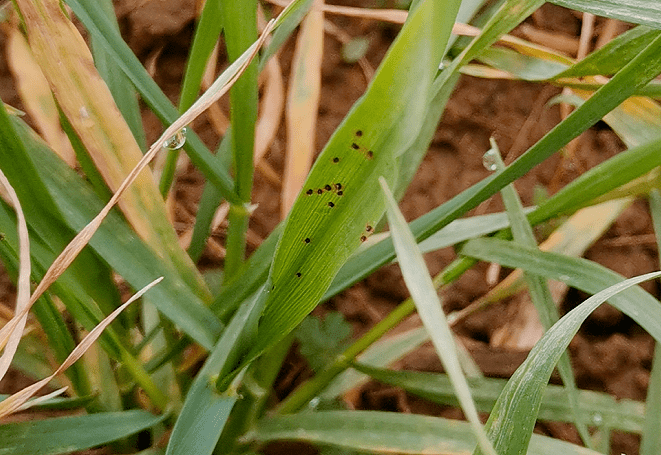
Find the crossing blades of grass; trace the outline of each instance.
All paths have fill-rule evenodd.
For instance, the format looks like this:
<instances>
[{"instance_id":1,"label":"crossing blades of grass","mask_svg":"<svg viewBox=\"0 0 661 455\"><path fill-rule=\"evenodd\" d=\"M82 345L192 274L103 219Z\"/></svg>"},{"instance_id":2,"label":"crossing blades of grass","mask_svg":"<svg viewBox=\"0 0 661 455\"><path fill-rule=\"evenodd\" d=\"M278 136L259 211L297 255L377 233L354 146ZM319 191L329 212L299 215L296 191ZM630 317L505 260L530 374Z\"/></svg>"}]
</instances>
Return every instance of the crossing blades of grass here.
<instances>
[{"instance_id":1,"label":"crossing blades of grass","mask_svg":"<svg viewBox=\"0 0 661 455\"><path fill-rule=\"evenodd\" d=\"M616 294L644 281L661 276L661 272L655 272L620 282L599 292L568 313L546 333L531 351L526 360L516 371L499 397L487 423L488 431L496 449L501 455L522 454L527 452L535 422L536 422L544 390L556 364L583 322L599 305L615 296ZM473 455L483 453L478 448Z\"/></svg>"},{"instance_id":2,"label":"crossing blades of grass","mask_svg":"<svg viewBox=\"0 0 661 455\"><path fill-rule=\"evenodd\" d=\"M482 427L457 355L457 350L452 332L445 318L440 301L422 256L402 214L397 207L396 203L386 183L382 177L380 181L386 201L388 220L395 249L404 280L410 292L419 314L446 371L450 377L464 412L471 425L472 429L480 447L485 453L495 455L496 453L487 438Z\"/></svg>"},{"instance_id":3,"label":"crossing blades of grass","mask_svg":"<svg viewBox=\"0 0 661 455\"><path fill-rule=\"evenodd\" d=\"M613 286L621 282L623 277L600 265L582 258L571 258L560 254L542 252L538 250L521 246L511 242L490 238L469 240L461 249L461 254L490 262L497 262L507 267L519 268L563 282L577 289L594 294L605 288ZM661 306L656 299L639 287L634 287L614 295L609 298L608 302L632 318L656 339L661 339Z\"/></svg>"},{"instance_id":4,"label":"crossing blades of grass","mask_svg":"<svg viewBox=\"0 0 661 455\"><path fill-rule=\"evenodd\" d=\"M514 185L510 184L501 190L502 199L507 211L511 226L514 242L532 248L538 248L532 228L523 211L523 207ZM559 313L556 307L546 279L542 276L538 275L533 272L524 272L524 277L530 297L535 307L536 312L545 330L549 329L559 318ZM583 441L587 446L592 448L589 431L579 412L578 405L577 389L569 357L565 352L559 359L558 370L565 386L568 400L574 416L577 429ZM491 139L492 147L487 153L495 167L495 171L502 171L505 166L495 141Z\"/></svg>"},{"instance_id":5,"label":"crossing blades of grass","mask_svg":"<svg viewBox=\"0 0 661 455\"><path fill-rule=\"evenodd\" d=\"M593 422L599 420L613 422L613 429L629 432L641 433L646 422L645 404L637 401L629 400L618 400L607 393L581 390L578 393L581 414L584 421ZM400 387L413 394L439 404L454 406L459 404L453 388L447 375L414 371L395 371L371 367L361 363L354 366L357 370L380 382L396 387ZM572 422L572 410L567 401L565 387L556 385L548 385L544 392L538 418L547 421ZM490 412L507 383L506 379L488 378L469 380L471 392L479 412Z\"/></svg>"}]
</instances>

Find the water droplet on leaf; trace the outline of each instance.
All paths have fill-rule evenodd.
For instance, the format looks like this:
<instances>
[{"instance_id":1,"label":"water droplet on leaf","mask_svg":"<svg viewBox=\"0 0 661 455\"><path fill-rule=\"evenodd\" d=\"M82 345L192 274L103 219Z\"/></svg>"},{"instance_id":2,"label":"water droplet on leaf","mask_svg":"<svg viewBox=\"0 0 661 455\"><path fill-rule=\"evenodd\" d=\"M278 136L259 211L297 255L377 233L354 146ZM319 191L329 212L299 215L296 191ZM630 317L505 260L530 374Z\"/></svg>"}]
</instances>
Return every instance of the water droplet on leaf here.
<instances>
[{"instance_id":1,"label":"water droplet on leaf","mask_svg":"<svg viewBox=\"0 0 661 455\"><path fill-rule=\"evenodd\" d=\"M187 130L185 127L180 130L174 135L165 141L163 147L172 150L177 150L183 147L186 141L186 134Z\"/></svg>"},{"instance_id":2,"label":"water droplet on leaf","mask_svg":"<svg viewBox=\"0 0 661 455\"><path fill-rule=\"evenodd\" d=\"M492 148L483 155L483 164L486 169L490 171L495 171L498 167L498 152Z\"/></svg>"}]
</instances>

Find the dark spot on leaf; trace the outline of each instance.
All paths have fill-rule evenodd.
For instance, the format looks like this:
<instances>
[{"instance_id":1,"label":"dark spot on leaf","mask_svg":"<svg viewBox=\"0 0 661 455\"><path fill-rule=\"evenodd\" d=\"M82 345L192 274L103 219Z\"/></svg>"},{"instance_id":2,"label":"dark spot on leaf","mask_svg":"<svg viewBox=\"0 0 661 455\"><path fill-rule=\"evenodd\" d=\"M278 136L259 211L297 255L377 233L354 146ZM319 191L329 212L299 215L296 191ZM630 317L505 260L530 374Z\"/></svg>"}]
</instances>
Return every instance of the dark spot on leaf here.
<instances>
[{"instance_id":1,"label":"dark spot on leaf","mask_svg":"<svg viewBox=\"0 0 661 455\"><path fill-rule=\"evenodd\" d=\"M341 183L337 183L334 185L337 190L338 190L342 189L342 185Z\"/></svg>"},{"instance_id":2,"label":"dark spot on leaf","mask_svg":"<svg viewBox=\"0 0 661 455\"><path fill-rule=\"evenodd\" d=\"M332 163L337 163L341 160L340 159L339 157L334 157L332 161L334 162Z\"/></svg>"},{"instance_id":3,"label":"dark spot on leaf","mask_svg":"<svg viewBox=\"0 0 661 455\"><path fill-rule=\"evenodd\" d=\"M363 135L363 131L361 130L357 130L355 133L356 136L361 137Z\"/></svg>"},{"instance_id":4,"label":"dark spot on leaf","mask_svg":"<svg viewBox=\"0 0 661 455\"><path fill-rule=\"evenodd\" d=\"M309 238L305 238L304 241L307 245L308 244L311 242L311 239Z\"/></svg>"},{"instance_id":5,"label":"dark spot on leaf","mask_svg":"<svg viewBox=\"0 0 661 455\"><path fill-rule=\"evenodd\" d=\"M308 189L306 192L307 195L312 195L314 193L313 189Z\"/></svg>"},{"instance_id":6,"label":"dark spot on leaf","mask_svg":"<svg viewBox=\"0 0 661 455\"><path fill-rule=\"evenodd\" d=\"M332 202L328 202L328 206L331 207L331 208L335 206L336 205Z\"/></svg>"},{"instance_id":7,"label":"dark spot on leaf","mask_svg":"<svg viewBox=\"0 0 661 455\"><path fill-rule=\"evenodd\" d=\"M371 225L366 225L366 232L372 232L373 228Z\"/></svg>"},{"instance_id":8,"label":"dark spot on leaf","mask_svg":"<svg viewBox=\"0 0 661 455\"><path fill-rule=\"evenodd\" d=\"M368 159L372 159L374 154L373 155L373 151L368 151L367 153L367 157Z\"/></svg>"},{"instance_id":9,"label":"dark spot on leaf","mask_svg":"<svg viewBox=\"0 0 661 455\"><path fill-rule=\"evenodd\" d=\"M328 184L327 183L324 187L324 189L327 191L329 191L333 188Z\"/></svg>"},{"instance_id":10,"label":"dark spot on leaf","mask_svg":"<svg viewBox=\"0 0 661 455\"><path fill-rule=\"evenodd\" d=\"M362 241L360 242L364 242L368 239L367 238L364 234L363 236L361 236L360 240Z\"/></svg>"},{"instance_id":11,"label":"dark spot on leaf","mask_svg":"<svg viewBox=\"0 0 661 455\"><path fill-rule=\"evenodd\" d=\"M317 194L321 195L322 193L323 195L323 188L322 190L321 188L317 190Z\"/></svg>"},{"instance_id":12,"label":"dark spot on leaf","mask_svg":"<svg viewBox=\"0 0 661 455\"><path fill-rule=\"evenodd\" d=\"M354 143L353 142L351 146L354 150L358 150L360 148L358 144Z\"/></svg>"},{"instance_id":13,"label":"dark spot on leaf","mask_svg":"<svg viewBox=\"0 0 661 455\"><path fill-rule=\"evenodd\" d=\"M343 194L343 191L337 191L337 195L340 196L344 195Z\"/></svg>"},{"instance_id":14,"label":"dark spot on leaf","mask_svg":"<svg viewBox=\"0 0 661 455\"><path fill-rule=\"evenodd\" d=\"M296 277L300 278L302 275L300 272L297 272L296 275Z\"/></svg>"}]
</instances>

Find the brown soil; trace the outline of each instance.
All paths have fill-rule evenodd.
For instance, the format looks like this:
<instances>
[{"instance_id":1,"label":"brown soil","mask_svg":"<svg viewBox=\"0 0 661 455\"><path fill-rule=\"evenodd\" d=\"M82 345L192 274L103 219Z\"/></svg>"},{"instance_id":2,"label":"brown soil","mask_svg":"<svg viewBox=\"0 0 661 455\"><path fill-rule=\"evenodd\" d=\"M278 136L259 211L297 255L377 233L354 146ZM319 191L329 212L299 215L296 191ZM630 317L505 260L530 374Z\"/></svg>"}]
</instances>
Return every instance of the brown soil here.
<instances>
[{"instance_id":1,"label":"brown soil","mask_svg":"<svg viewBox=\"0 0 661 455\"><path fill-rule=\"evenodd\" d=\"M482 164L482 155L489 147L489 139L492 135L509 161L524 151L561 119L558 108L544 105L559 89L521 82L483 80L470 77L462 77L450 101L427 156L401 203L404 214L410 220L422 215L488 175ZM579 387L609 392L618 398L645 399L653 348L653 340L627 317L612 307L602 306L590 318L571 345L571 354ZM156 79L171 99L176 100L191 36L194 9L192 0L122 0L115 2L125 38L141 59L146 59L156 49L162 47L161 55L156 61ZM643 235L653 233L646 203L637 202L624 213L602 239L587 252L586 257L629 277L651 271L659 267L655 246ZM573 160L564 160L557 154L515 183L525 205L533 204L534 188L541 187L553 192L585 170L621 151L622 143L603 125L598 125L580 137ZM353 324L356 336L363 333L408 296L397 266L388 266L325 305L318 312L337 309ZM323 82L317 138L319 150L366 86L360 66L342 62L340 43L326 35ZM509 377L525 358L526 352L506 350L489 346L494 331L506 321L507 303L502 303L467 319L456 328L482 370L488 376ZM355 405L365 408L461 417L460 411L439 407L375 383L362 388ZM333 16L326 18L351 36L367 36L371 40L367 58L375 68L398 28L369 21ZM251 223L252 232L260 238L266 237L279 220L279 187L258 172L255 179L254 201L260 204ZM489 290L485 277L487 264L479 264L443 293L446 311L464 308ZM580 31L580 22L573 13L558 7L546 6L526 22L533 27L554 31L566 37L576 37ZM200 195L202 179L194 169L188 169L178 180L177 197L185 211L193 212ZM432 348L427 346L400 363L403 368L440 372L441 365ZM300 355L291 353L286 368L294 374L285 374L277 391L284 393L310 375ZM612 436L611 453L638 454L638 437L617 433ZM4 57L0 62L0 95L6 103L20 107L20 102L12 88ZM575 430L569 425L543 424L537 431L580 444ZM430 272L435 275L455 258L454 250L446 249L426 256ZM270 165L280 174L283 166L284 134L280 133L267 158ZM472 213L487 213L503 209L499 198L491 198ZM566 311L586 297L578 292L570 291L562 307ZM290 40L281 56L284 75L288 74L293 45ZM161 133L161 126L148 114L146 120L150 139ZM215 135L203 121L195 130L207 140L215 141ZM217 256L208 251L202 261L206 267L221 265ZM18 379L12 376L4 380L0 391L5 392L17 385ZM658 296L658 289L651 283L647 289Z\"/></svg>"}]
</instances>

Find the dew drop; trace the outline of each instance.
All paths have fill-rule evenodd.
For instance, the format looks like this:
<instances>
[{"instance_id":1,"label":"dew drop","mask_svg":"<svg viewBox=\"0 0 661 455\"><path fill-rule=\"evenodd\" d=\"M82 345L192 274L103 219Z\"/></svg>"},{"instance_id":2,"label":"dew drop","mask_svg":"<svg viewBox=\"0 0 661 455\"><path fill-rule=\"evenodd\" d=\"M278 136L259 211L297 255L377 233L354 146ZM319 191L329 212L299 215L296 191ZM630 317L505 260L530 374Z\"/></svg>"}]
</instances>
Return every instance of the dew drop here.
<instances>
[{"instance_id":1,"label":"dew drop","mask_svg":"<svg viewBox=\"0 0 661 455\"><path fill-rule=\"evenodd\" d=\"M316 409L319 405L321 401L322 400L318 397L315 397L309 401L308 406L311 409Z\"/></svg>"},{"instance_id":2,"label":"dew drop","mask_svg":"<svg viewBox=\"0 0 661 455\"><path fill-rule=\"evenodd\" d=\"M603 416L599 413L594 413L592 416L592 420L595 425L601 425L603 422Z\"/></svg>"},{"instance_id":3,"label":"dew drop","mask_svg":"<svg viewBox=\"0 0 661 455\"><path fill-rule=\"evenodd\" d=\"M483 156L483 164L486 169L490 171L495 171L498 167L498 152L492 148L486 152Z\"/></svg>"},{"instance_id":4,"label":"dew drop","mask_svg":"<svg viewBox=\"0 0 661 455\"><path fill-rule=\"evenodd\" d=\"M187 129L184 127L176 133L171 137L166 140L163 147L172 150L177 150L183 147L186 141L186 135Z\"/></svg>"}]
</instances>

